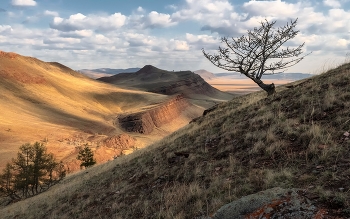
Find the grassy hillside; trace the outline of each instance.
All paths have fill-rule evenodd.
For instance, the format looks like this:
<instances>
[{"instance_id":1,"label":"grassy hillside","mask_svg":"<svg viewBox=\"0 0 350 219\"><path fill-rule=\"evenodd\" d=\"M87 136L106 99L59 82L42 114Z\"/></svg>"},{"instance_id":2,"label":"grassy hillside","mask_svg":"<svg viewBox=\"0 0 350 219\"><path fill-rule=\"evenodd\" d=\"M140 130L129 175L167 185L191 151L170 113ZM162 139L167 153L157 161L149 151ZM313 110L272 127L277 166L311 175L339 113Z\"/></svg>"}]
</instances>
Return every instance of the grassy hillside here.
<instances>
[{"instance_id":1,"label":"grassy hillside","mask_svg":"<svg viewBox=\"0 0 350 219\"><path fill-rule=\"evenodd\" d=\"M87 143L95 149L99 148L99 161L112 159L114 155L113 149L103 147L102 142L106 137L120 134L124 132L115 123L116 115L137 112L170 99L168 96L136 90L124 89L91 79L59 63L53 62L44 62L32 57L26 57L13 53L0 52L0 164L0 170L13 157L15 157L19 147L23 144L29 142L41 141L45 142L50 152L54 153L58 159L63 159L67 162L75 162L76 152L74 147ZM146 136L134 135L138 148L149 144L188 123L191 118L184 116L174 123L150 135Z\"/></svg>"},{"instance_id":2,"label":"grassy hillside","mask_svg":"<svg viewBox=\"0 0 350 219\"><path fill-rule=\"evenodd\" d=\"M277 186L285 188L304 188L311 200L328 209L329 215L337 215L343 218L350 210L350 158L350 143L349 139L350 125L350 64L346 64L323 74L284 86L277 87L277 95L266 98L265 92L258 92L236 98L232 101L220 104L216 109L148 148L99 166L71 175L45 193L24 201L18 202L0 210L0 214L4 218L178 218L193 218L206 215L211 215L223 205L242 196Z\"/></svg>"}]
</instances>

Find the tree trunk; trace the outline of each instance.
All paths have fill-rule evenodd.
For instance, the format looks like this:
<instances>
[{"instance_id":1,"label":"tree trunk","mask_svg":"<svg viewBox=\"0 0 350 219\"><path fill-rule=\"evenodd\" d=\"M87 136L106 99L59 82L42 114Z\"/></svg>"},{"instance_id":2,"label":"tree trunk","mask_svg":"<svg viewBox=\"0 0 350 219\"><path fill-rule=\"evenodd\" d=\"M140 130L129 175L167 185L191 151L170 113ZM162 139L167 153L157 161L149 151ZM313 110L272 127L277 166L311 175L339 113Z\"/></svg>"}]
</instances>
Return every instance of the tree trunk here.
<instances>
[{"instance_id":1,"label":"tree trunk","mask_svg":"<svg viewBox=\"0 0 350 219\"><path fill-rule=\"evenodd\" d=\"M268 96L269 96L275 93L275 87L274 83L273 83L269 85L263 83L260 79L255 79L254 77L253 81L259 85L259 87L263 89L263 90L267 92Z\"/></svg>"}]
</instances>

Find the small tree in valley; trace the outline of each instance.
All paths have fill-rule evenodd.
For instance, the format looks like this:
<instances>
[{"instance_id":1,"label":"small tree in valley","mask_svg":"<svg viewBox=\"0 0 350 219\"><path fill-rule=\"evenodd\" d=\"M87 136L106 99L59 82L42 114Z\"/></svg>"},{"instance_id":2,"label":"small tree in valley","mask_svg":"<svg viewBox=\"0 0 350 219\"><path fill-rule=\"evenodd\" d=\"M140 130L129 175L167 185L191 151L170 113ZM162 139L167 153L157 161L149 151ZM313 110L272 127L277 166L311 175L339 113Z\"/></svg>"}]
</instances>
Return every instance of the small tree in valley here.
<instances>
[{"instance_id":1,"label":"small tree in valley","mask_svg":"<svg viewBox=\"0 0 350 219\"><path fill-rule=\"evenodd\" d=\"M77 158L79 160L83 162L80 165L80 167L84 167L83 166L86 168L94 165L95 163L96 165L96 159L95 161L94 156L92 150L87 146L89 145L85 144L84 148L80 148L79 151Z\"/></svg>"},{"instance_id":2,"label":"small tree in valley","mask_svg":"<svg viewBox=\"0 0 350 219\"><path fill-rule=\"evenodd\" d=\"M33 145L28 143L23 145L19 148L20 150L17 154L17 158L12 158L12 163L8 163L0 176L0 193L10 197L13 199L19 199L32 196L46 190L50 186L64 177L65 171L63 163L57 163L53 154L47 152L46 146L36 141ZM17 193L19 190L21 193Z\"/></svg>"},{"instance_id":3,"label":"small tree in valley","mask_svg":"<svg viewBox=\"0 0 350 219\"><path fill-rule=\"evenodd\" d=\"M223 37L221 40L224 45L223 47L219 47L218 54L211 55L202 49L204 56L216 66L225 70L239 72L252 80L270 95L275 92L275 86L273 83L269 85L265 84L261 79L263 75L279 73L285 71L285 69L294 65L301 61L306 55L300 56L303 52L302 50L304 43L294 48L286 47L282 47L285 43L296 36L299 32L298 30L294 30L297 24L297 19L296 19L281 27L275 28L276 21L269 22L268 20L261 22L261 26L257 27L252 30L248 30L247 34L237 38L231 38Z\"/></svg>"}]
</instances>

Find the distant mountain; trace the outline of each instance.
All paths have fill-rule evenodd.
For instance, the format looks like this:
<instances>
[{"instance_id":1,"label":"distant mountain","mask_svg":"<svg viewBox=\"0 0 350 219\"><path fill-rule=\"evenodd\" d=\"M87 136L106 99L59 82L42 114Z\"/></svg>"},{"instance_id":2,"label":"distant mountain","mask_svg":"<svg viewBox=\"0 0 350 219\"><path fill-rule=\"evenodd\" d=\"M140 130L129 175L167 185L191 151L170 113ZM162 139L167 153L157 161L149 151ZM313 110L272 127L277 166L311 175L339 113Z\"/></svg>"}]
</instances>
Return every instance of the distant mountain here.
<instances>
[{"instance_id":1,"label":"distant mountain","mask_svg":"<svg viewBox=\"0 0 350 219\"><path fill-rule=\"evenodd\" d=\"M213 79L217 77L215 74L203 69L199 70L194 71L194 73L199 75L200 76L205 80L209 80Z\"/></svg>"},{"instance_id":2,"label":"distant mountain","mask_svg":"<svg viewBox=\"0 0 350 219\"><path fill-rule=\"evenodd\" d=\"M147 92L121 88L94 80L57 62L45 62L32 57L27 57L14 53L0 52L0 171L17 153L19 147L26 142L34 143L43 139L51 139L45 141L49 151L53 153L69 167L71 171L79 170L79 164L75 163L77 152L72 144L78 140L82 144L89 143L95 151L97 162L101 163L121 154L125 150L133 146L134 139L141 145L146 145L158 140L169 133L185 125L194 118L202 114L203 110L199 107L188 104L183 100L179 98L172 101L173 97ZM122 129L115 120L116 117L132 113L143 112L150 106L154 108L152 112L153 116L159 118L158 114L165 114L166 118L158 119L157 127L167 127L165 132L157 130L157 135L150 135L139 137ZM181 106L181 112L172 106L168 107L172 102ZM173 125L169 125L164 122L174 121ZM148 129L148 134L152 131L152 127ZM0 210L2 201L0 196ZM96 149L96 145L101 146Z\"/></svg>"},{"instance_id":3,"label":"distant mountain","mask_svg":"<svg viewBox=\"0 0 350 219\"><path fill-rule=\"evenodd\" d=\"M278 79L291 80L296 81L294 80L299 80L307 78L314 76L313 74L301 73L279 73L281 74L265 75L264 74L263 79ZM246 78L243 74L236 72L228 72L224 73L215 73L215 76L218 77L225 77L233 79L239 79Z\"/></svg>"},{"instance_id":4,"label":"distant mountain","mask_svg":"<svg viewBox=\"0 0 350 219\"><path fill-rule=\"evenodd\" d=\"M93 166L78 173L70 175L45 192L27 200L6 202L6 206L0 208L1 218L10 219L89 218L234 218L349 218L350 201L350 154L349 123L350 115L349 75L350 63L349 63L318 76L281 87L276 95L267 98L264 91L235 98L209 110L207 114L195 119L188 125L144 150L139 150L131 156L125 156L112 160L105 164ZM16 133L16 129L6 131L3 127L0 132ZM76 148L73 143L65 148ZM100 137L93 132L91 138ZM21 121L18 113L15 122ZM140 75L151 73L145 70ZM28 127L34 124L25 121ZM49 143L54 140L49 136ZM96 105L88 108L94 109Z\"/></svg>"},{"instance_id":5,"label":"distant mountain","mask_svg":"<svg viewBox=\"0 0 350 219\"><path fill-rule=\"evenodd\" d=\"M268 79L282 79L295 80L299 80L307 78L314 76L313 74L301 73L280 73L282 74L265 75L264 77Z\"/></svg>"},{"instance_id":6,"label":"distant mountain","mask_svg":"<svg viewBox=\"0 0 350 219\"><path fill-rule=\"evenodd\" d=\"M233 97L229 94L218 90L210 85L202 78L198 75L190 71L170 71L159 69L151 65L147 65L135 73L120 73L113 76L98 78L98 80L128 88L133 88L156 93L168 95L183 94L187 98L202 101L206 105L217 100L228 100ZM206 101L209 99L213 99L213 101Z\"/></svg>"},{"instance_id":7,"label":"distant mountain","mask_svg":"<svg viewBox=\"0 0 350 219\"><path fill-rule=\"evenodd\" d=\"M85 69L77 70L80 72L86 75L91 78L95 78L94 79L102 77L109 76L121 73L133 73L141 69L139 68L135 68L119 69L103 68L100 68L96 69Z\"/></svg>"}]
</instances>

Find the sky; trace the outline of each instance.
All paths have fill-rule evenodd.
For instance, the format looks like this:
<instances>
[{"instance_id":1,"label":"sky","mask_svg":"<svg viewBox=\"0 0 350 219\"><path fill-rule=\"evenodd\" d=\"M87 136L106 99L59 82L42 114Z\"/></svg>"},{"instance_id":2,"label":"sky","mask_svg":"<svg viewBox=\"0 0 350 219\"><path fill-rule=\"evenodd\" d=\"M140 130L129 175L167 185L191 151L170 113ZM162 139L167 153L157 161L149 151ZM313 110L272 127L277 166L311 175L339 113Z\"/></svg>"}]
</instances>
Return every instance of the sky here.
<instances>
[{"instance_id":1,"label":"sky","mask_svg":"<svg viewBox=\"0 0 350 219\"><path fill-rule=\"evenodd\" d=\"M205 69L214 73L226 71L212 65L203 55L202 48L213 54L221 44L221 37L238 37L244 35L247 31L259 26L262 20L277 21L277 27L298 18L296 29L300 31L298 35L289 42L288 46L295 46L305 42L304 54L313 52L298 64L288 69L287 72L320 73L324 70L350 59L350 0L275 0L271 1L239 0L58 0L0 0L0 50L38 58L45 61L56 61L75 69L114 68L125 68L142 67L149 64L165 70L192 70Z\"/></svg>"}]
</instances>

